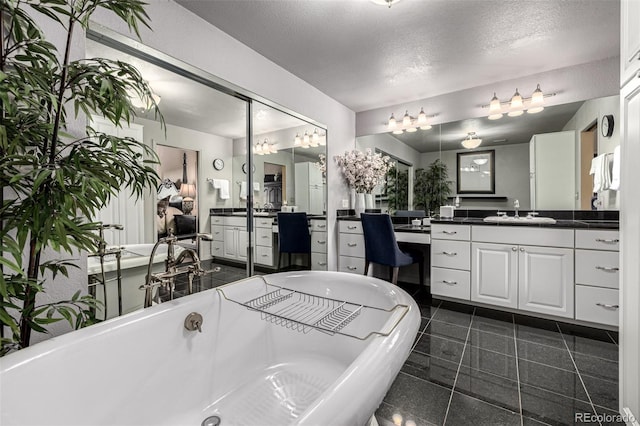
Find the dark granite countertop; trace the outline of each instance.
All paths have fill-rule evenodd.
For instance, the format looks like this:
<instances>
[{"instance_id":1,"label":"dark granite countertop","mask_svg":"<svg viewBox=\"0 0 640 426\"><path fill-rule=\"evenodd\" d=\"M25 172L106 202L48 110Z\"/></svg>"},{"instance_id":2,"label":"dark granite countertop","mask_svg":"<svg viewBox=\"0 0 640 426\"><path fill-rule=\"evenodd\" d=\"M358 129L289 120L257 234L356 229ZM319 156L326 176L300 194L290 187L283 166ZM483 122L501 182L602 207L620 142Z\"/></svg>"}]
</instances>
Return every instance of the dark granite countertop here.
<instances>
[{"instance_id":1,"label":"dark granite countertop","mask_svg":"<svg viewBox=\"0 0 640 426\"><path fill-rule=\"evenodd\" d=\"M214 211L211 208L210 216L217 216L240 217L246 217L246 211ZM254 218L276 218L279 212L273 211L275 212L267 212L267 214L262 213L254 214ZM308 219L326 219L326 216L324 215L307 214Z\"/></svg>"},{"instance_id":2,"label":"dark granite countertop","mask_svg":"<svg viewBox=\"0 0 640 426\"><path fill-rule=\"evenodd\" d=\"M431 224L447 224L470 225L503 226L515 226L534 227L557 228L588 229L619 229L619 222L606 220L581 220L557 219L555 224L545 223L510 222L498 223L488 222L484 222L483 218L473 217L456 217L452 219L432 219Z\"/></svg>"}]
</instances>

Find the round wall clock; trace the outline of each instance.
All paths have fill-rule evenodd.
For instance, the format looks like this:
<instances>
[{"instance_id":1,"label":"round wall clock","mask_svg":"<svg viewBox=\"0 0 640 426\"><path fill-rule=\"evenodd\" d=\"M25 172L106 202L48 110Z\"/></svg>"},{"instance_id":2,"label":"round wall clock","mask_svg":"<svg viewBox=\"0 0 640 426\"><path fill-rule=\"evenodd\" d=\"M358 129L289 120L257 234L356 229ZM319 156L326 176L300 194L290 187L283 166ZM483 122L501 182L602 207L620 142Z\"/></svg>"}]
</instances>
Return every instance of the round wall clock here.
<instances>
[{"instance_id":1,"label":"round wall clock","mask_svg":"<svg viewBox=\"0 0 640 426\"><path fill-rule=\"evenodd\" d=\"M222 159L218 158L217 158L213 160L213 166L215 170L222 170L224 167L224 162Z\"/></svg>"},{"instance_id":2,"label":"round wall clock","mask_svg":"<svg viewBox=\"0 0 640 426\"><path fill-rule=\"evenodd\" d=\"M243 173L247 174L247 164L245 163L242 164L242 169ZM252 165L252 173L255 173L255 165L256 164Z\"/></svg>"},{"instance_id":3,"label":"round wall clock","mask_svg":"<svg viewBox=\"0 0 640 426\"><path fill-rule=\"evenodd\" d=\"M602 119L601 126L601 132L604 137L611 137L613 133L614 125L614 116L610 114L608 115L604 115Z\"/></svg>"}]
</instances>

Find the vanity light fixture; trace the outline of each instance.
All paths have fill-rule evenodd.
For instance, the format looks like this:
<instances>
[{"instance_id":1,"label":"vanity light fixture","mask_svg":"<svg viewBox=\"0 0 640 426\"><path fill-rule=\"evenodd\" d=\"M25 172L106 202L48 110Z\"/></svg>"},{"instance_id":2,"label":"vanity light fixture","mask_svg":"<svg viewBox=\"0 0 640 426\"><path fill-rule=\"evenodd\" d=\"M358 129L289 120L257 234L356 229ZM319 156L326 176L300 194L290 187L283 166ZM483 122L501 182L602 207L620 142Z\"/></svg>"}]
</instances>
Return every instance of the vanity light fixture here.
<instances>
[{"instance_id":1,"label":"vanity light fixture","mask_svg":"<svg viewBox=\"0 0 640 426\"><path fill-rule=\"evenodd\" d=\"M461 143L464 148L468 149L472 149L476 148L482 143L482 139L481 139L477 137L475 132L469 132L467 136Z\"/></svg>"},{"instance_id":2,"label":"vanity light fixture","mask_svg":"<svg viewBox=\"0 0 640 426\"><path fill-rule=\"evenodd\" d=\"M296 135L294 139L294 146L300 146L301 144L301 139L298 132Z\"/></svg>"},{"instance_id":3,"label":"vanity light fixture","mask_svg":"<svg viewBox=\"0 0 640 426\"><path fill-rule=\"evenodd\" d=\"M320 133L316 127L311 135L309 131L305 131L303 137L300 137L299 133L296 133L294 140L294 147L297 147L306 149L311 147L326 146L326 133Z\"/></svg>"},{"instance_id":4,"label":"vanity light fixture","mask_svg":"<svg viewBox=\"0 0 640 426\"><path fill-rule=\"evenodd\" d=\"M505 112L511 117L516 117L522 115L525 111L530 114L538 113L544 110L544 98L557 95L554 93L544 95L538 83L538 85L530 98L523 98L517 88L516 91L510 100L506 102L501 102L495 93L489 105L483 105L483 108L489 107L489 114L487 118L490 120L496 120L501 118Z\"/></svg>"},{"instance_id":5,"label":"vanity light fixture","mask_svg":"<svg viewBox=\"0 0 640 426\"><path fill-rule=\"evenodd\" d=\"M254 149L254 153L257 155L266 155L279 152L277 150L276 144L270 144L267 138L266 137L262 143L259 141L255 144Z\"/></svg>"},{"instance_id":6,"label":"vanity light fixture","mask_svg":"<svg viewBox=\"0 0 640 426\"><path fill-rule=\"evenodd\" d=\"M412 133L417 131L418 129L427 130L431 129L432 127L429 123L429 118L435 117L435 115L427 116L422 107L416 119L408 113L408 110L406 110L402 120L399 124L393 113L391 115L387 123L388 130L397 135L406 132Z\"/></svg>"}]
</instances>

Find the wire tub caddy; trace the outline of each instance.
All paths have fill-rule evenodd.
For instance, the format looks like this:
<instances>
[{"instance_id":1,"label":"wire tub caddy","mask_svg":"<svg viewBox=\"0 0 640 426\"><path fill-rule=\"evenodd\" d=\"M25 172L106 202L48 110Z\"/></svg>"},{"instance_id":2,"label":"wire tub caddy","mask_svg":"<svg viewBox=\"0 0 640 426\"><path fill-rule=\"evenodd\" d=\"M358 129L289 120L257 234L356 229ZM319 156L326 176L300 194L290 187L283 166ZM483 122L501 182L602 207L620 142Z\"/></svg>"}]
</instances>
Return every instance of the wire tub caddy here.
<instances>
[{"instance_id":1,"label":"wire tub caddy","mask_svg":"<svg viewBox=\"0 0 640 426\"><path fill-rule=\"evenodd\" d=\"M303 333L307 333L314 329L331 335L338 334L361 340L365 340L374 335L385 337L391 334L409 310L409 305L398 304L388 309L319 296L269 283L263 276L258 276L264 283L263 294L246 301L242 301L227 295L224 290L226 286L217 289L225 299L247 308L252 311L259 312L263 320ZM245 279L229 285L244 283Z\"/></svg>"}]
</instances>

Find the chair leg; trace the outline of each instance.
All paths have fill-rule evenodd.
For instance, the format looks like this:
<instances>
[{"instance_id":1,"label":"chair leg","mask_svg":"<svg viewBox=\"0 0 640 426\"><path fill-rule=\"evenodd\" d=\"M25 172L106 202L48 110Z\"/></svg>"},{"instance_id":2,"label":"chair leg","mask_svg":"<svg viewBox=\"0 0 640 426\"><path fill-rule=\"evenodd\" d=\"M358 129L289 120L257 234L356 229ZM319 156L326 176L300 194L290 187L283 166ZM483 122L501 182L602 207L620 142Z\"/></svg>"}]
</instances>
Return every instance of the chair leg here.
<instances>
[{"instance_id":1,"label":"chair leg","mask_svg":"<svg viewBox=\"0 0 640 426\"><path fill-rule=\"evenodd\" d=\"M288 263L288 266L289 270L293 270L292 267L291 257L291 253L288 253L287 259Z\"/></svg>"},{"instance_id":2,"label":"chair leg","mask_svg":"<svg viewBox=\"0 0 640 426\"><path fill-rule=\"evenodd\" d=\"M364 275L367 276L368 276L368 272L370 264L371 263L366 260L365 261Z\"/></svg>"},{"instance_id":3,"label":"chair leg","mask_svg":"<svg viewBox=\"0 0 640 426\"><path fill-rule=\"evenodd\" d=\"M398 275L399 271L399 267L393 267L392 278L392 284L397 285Z\"/></svg>"},{"instance_id":4,"label":"chair leg","mask_svg":"<svg viewBox=\"0 0 640 426\"><path fill-rule=\"evenodd\" d=\"M420 261L422 262L419 262L419 277L421 287L423 284L424 286L424 271L425 273L424 261Z\"/></svg>"},{"instance_id":5,"label":"chair leg","mask_svg":"<svg viewBox=\"0 0 640 426\"><path fill-rule=\"evenodd\" d=\"M281 252L278 252L278 258L277 267L277 271L280 272L281 266L281 258L282 260Z\"/></svg>"}]
</instances>

